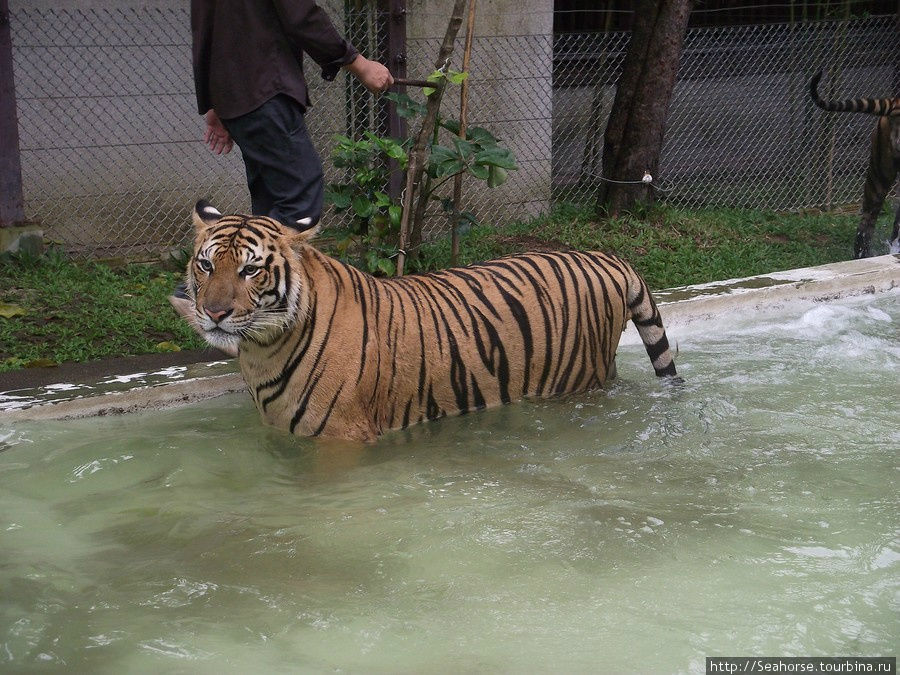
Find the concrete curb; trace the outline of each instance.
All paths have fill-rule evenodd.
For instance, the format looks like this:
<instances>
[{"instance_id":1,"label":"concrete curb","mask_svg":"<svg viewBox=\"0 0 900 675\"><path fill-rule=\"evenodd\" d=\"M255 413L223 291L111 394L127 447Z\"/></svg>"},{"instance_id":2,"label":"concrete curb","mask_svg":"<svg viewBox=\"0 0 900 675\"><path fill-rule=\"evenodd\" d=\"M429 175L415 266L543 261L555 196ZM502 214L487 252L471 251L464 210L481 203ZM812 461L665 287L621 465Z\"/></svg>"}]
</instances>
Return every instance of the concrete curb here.
<instances>
[{"instance_id":1,"label":"concrete curb","mask_svg":"<svg viewBox=\"0 0 900 675\"><path fill-rule=\"evenodd\" d=\"M743 278L662 290L654 293L662 314L667 333L676 333L679 328L738 310L744 314L774 309L788 302L801 301L824 301L868 294L882 293L900 287L900 254L894 254ZM632 344L640 340L636 330L631 323L619 344Z\"/></svg>"},{"instance_id":2,"label":"concrete curb","mask_svg":"<svg viewBox=\"0 0 900 675\"><path fill-rule=\"evenodd\" d=\"M33 389L0 392L0 424L11 422L81 418L135 412L150 409L169 408L246 390L235 359L179 366L152 372L123 374L88 383L59 383Z\"/></svg>"},{"instance_id":3,"label":"concrete curb","mask_svg":"<svg viewBox=\"0 0 900 675\"><path fill-rule=\"evenodd\" d=\"M95 383L60 383L36 389L0 392L0 424L14 422L88 417L178 406L246 390L235 359L174 367L151 373L136 373L110 377ZM662 311L667 330L670 334L678 328L736 311L743 314L771 309L790 301L822 301L864 294L882 293L900 287L900 255L888 255L809 268L659 291L655 295ZM637 332L631 326L622 337L621 345L638 342Z\"/></svg>"}]
</instances>

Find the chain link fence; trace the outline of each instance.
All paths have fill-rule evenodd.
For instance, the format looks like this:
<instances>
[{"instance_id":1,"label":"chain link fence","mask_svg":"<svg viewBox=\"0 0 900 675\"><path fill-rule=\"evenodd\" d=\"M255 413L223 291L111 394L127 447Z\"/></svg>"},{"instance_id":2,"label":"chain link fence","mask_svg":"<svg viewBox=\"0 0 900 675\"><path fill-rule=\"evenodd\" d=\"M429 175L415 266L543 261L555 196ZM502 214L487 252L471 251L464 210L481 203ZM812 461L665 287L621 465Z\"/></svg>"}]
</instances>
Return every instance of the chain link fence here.
<instances>
[{"instance_id":1,"label":"chain link fence","mask_svg":"<svg viewBox=\"0 0 900 675\"><path fill-rule=\"evenodd\" d=\"M246 211L250 205L238 149L226 156L212 156L201 142L203 123L196 110L191 69L189 11L182 5L166 8L13 9L11 18L26 218L43 223L47 235L76 256L147 258L190 243L190 209L197 198L208 198L223 211ZM808 96L808 78L822 66L828 69L821 91L832 98L894 96L900 86L900 32L892 15L843 21L690 29L673 98L657 184L668 202L680 206L718 206L787 210L860 202L873 118L823 113ZM486 127L514 151L520 169L495 191L477 180L464 184L464 205L483 222L499 225L548 210L556 202L592 203L600 183L603 134L629 39L628 33L479 35L477 24L470 70L469 123ZM331 182L342 177L329 161L335 133L358 136L366 129L386 134L384 107L349 77L322 83L314 63L306 59L313 106L306 120ZM372 8L346 12L343 2L325 4L338 27L366 54L383 60L385 17ZM441 40L409 38L407 45L409 78L422 78L430 73ZM434 212L428 226L431 237L446 232L446 221ZM458 102L450 91L441 112L455 118ZM460 69L463 36L459 37L452 67ZM325 226L340 225L340 216L326 213Z\"/></svg>"}]
</instances>

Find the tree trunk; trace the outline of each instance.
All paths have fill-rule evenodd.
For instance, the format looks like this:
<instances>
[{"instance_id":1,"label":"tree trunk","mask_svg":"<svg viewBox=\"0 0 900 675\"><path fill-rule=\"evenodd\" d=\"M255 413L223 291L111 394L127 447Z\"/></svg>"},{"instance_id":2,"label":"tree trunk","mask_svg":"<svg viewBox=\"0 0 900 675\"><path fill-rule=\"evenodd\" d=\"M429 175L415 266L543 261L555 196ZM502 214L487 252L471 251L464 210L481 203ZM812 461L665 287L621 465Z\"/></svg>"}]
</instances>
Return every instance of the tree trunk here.
<instances>
[{"instance_id":1,"label":"tree trunk","mask_svg":"<svg viewBox=\"0 0 900 675\"><path fill-rule=\"evenodd\" d=\"M604 138L603 165L604 181L599 192L598 207L612 216L630 210L639 203L651 203L654 197L651 185L641 182L646 172L656 180L669 106L678 68L692 0L639 0L635 12L634 28Z\"/></svg>"}]
</instances>

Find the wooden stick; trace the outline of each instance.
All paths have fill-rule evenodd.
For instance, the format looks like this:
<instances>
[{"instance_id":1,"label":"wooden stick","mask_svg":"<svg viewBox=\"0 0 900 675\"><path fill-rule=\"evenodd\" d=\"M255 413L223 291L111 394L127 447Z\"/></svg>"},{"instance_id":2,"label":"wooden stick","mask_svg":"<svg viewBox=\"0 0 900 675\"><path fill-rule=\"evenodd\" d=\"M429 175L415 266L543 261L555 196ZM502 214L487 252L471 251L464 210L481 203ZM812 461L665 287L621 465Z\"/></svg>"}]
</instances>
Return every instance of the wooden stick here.
<instances>
[{"instance_id":1,"label":"wooden stick","mask_svg":"<svg viewBox=\"0 0 900 675\"><path fill-rule=\"evenodd\" d=\"M412 79L396 77L392 86L399 86L428 87L432 87L436 84L426 80Z\"/></svg>"},{"instance_id":2,"label":"wooden stick","mask_svg":"<svg viewBox=\"0 0 900 675\"><path fill-rule=\"evenodd\" d=\"M458 217L460 210L462 191L462 173L454 176L453 197L453 208L451 228L451 265L455 266L458 262L459 248L459 228ZM462 68L462 72L468 72L469 68L474 27L476 0L470 0L469 4L464 54ZM464 140L466 136L468 91L469 77L462 81L460 97L460 120L459 137Z\"/></svg>"}]
</instances>

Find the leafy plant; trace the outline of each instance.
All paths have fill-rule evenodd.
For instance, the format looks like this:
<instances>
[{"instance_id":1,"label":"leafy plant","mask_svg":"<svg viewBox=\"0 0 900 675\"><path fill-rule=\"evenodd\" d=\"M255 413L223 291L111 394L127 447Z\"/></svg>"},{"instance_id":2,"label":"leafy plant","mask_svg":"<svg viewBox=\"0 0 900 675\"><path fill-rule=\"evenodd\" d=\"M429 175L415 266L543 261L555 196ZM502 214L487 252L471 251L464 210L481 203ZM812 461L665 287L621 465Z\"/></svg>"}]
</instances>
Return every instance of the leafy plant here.
<instances>
[{"instance_id":1,"label":"leafy plant","mask_svg":"<svg viewBox=\"0 0 900 675\"><path fill-rule=\"evenodd\" d=\"M332 153L333 164L348 171L346 181L330 184L326 190L326 200L338 212L349 212L351 216L350 232L335 247L338 255L353 260L373 274L392 275L403 208L384 191L388 181L389 160L395 160L401 170L406 170L412 138L400 140L379 136L367 130L361 140L354 140L343 135L335 136L336 144ZM439 200L442 208L458 225L467 226L476 223L475 215L467 211L456 213L452 200L438 197L435 193L445 182L460 174L484 181L492 188L503 184L508 179L508 171L517 169L513 152L499 144L498 139L486 129L477 126L466 129L466 139L459 138L460 123L455 120L439 118L430 146L424 200ZM391 93L385 95L396 107L398 115L407 119L413 119L425 113L425 106L404 94ZM467 73L435 70L427 80L437 83L442 77L454 84L459 84L467 77ZM451 143L444 145L439 142L440 128L452 134ZM425 95L433 93L424 88Z\"/></svg>"},{"instance_id":2,"label":"leafy plant","mask_svg":"<svg viewBox=\"0 0 900 675\"><path fill-rule=\"evenodd\" d=\"M362 250L362 258L358 262L371 273L389 275L394 274L393 249L392 243L399 228L402 210L383 190L388 180L388 159L396 160L401 168L406 169L407 157L406 142L402 143L367 131L364 139L356 141L342 135L335 136L336 145L331 156L336 167L347 169L348 181L341 183L333 183L327 186L325 194L326 201L332 204L336 212L349 212L351 216L350 232L336 244L337 253L345 258L352 249Z\"/></svg>"},{"instance_id":3,"label":"leafy plant","mask_svg":"<svg viewBox=\"0 0 900 675\"><path fill-rule=\"evenodd\" d=\"M449 83L457 85L461 84L468 76L468 72L461 72L450 69L446 71L439 69L435 69L426 79L426 81L438 84L441 79L446 79ZM437 89L433 87L424 87L422 91L425 96L431 96Z\"/></svg>"}]
</instances>

